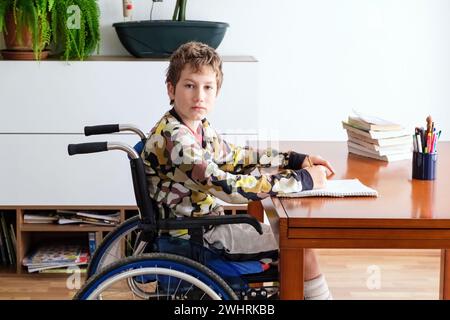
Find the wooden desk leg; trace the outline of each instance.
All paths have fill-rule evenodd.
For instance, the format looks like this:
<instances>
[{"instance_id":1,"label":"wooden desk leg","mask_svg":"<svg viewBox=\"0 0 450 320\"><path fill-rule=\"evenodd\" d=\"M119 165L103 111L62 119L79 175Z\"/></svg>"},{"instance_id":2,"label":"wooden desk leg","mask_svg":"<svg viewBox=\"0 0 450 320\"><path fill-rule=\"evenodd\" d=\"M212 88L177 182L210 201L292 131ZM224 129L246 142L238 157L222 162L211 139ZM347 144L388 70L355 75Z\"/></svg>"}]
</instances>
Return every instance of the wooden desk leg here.
<instances>
[{"instance_id":1,"label":"wooden desk leg","mask_svg":"<svg viewBox=\"0 0 450 320\"><path fill-rule=\"evenodd\" d=\"M440 299L443 300L450 300L450 249L442 249L441 252L440 276Z\"/></svg>"},{"instance_id":2,"label":"wooden desk leg","mask_svg":"<svg viewBox=\"0 0 450 320\"><path fill-rule=\"evenodd\" d=\"M258 221L263 222L264 220L264 210L261 201L251 201L253 202L249 202L248 205L247 210L248 214L256 218Z\"/></svg>"},{"instance_id":3,"label":"wooden desk leg","mask_svg":"<svg viewBox=\"0 0 450 320\"><path fill-rule=\"evenodd\" d=\"M285 300L304 300L304 249L281 249L280 252L279 271L280 291L280 299Z\"/></svg>"}]
</instances>

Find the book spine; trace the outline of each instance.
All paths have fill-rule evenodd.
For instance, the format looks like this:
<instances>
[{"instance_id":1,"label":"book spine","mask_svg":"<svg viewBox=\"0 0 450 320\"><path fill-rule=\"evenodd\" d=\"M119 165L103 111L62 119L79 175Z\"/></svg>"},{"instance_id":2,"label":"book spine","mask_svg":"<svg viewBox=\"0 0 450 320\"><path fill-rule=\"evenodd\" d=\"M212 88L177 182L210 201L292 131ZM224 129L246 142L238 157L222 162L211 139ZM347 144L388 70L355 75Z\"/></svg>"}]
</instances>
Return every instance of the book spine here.
<instances>
[{"instance_id":1,"label":"book spine","mask_svg":"<svg viewBox=\"0 0 450 320\"><path fill-rule=\"evenodd\" d=\"M92 257L97 247L96 238L96 234L95 232L91 232L88 234L89 242L89 252L91 257Z\"/></svg>"},{"instance_id":2,"label":"book spine","mask_svg":"<svg viewBox=\"0 0 450 320\"><path fill-rule=\"evenodd\" d=\"M9 261L8 264L13 265L15 260L16 259L13 259L12 251L12 247L10 242L9 233L6 226L5 216L4 213L2 213L0 219L1 221L2 231L4 235L5 239L7 252Z\"/></svg>"},{"instance_id":3,"label":"book spine","mask_svg":"<svg viewBox=\"0 0 450 320\"><path fill-rule=\"evenodd\" d=\"M4 265L8 264L8 262L6 254L6 246L5 241L2 239L4 238L1 226L0 227L0 255L1 263Z\"/></svg>"},{"instance_id":4,"label":"book spine","mask_svg":"<svg viewBox=\"0 0 450 320\"><path fill-rule=\"evenodd\" d=\"M9 224L10 229L10 233L11 241L13 256L14 265L16 264L17 244L17 240L15 235L14 224L12 223Z\"/></svg>"}]
</instances>

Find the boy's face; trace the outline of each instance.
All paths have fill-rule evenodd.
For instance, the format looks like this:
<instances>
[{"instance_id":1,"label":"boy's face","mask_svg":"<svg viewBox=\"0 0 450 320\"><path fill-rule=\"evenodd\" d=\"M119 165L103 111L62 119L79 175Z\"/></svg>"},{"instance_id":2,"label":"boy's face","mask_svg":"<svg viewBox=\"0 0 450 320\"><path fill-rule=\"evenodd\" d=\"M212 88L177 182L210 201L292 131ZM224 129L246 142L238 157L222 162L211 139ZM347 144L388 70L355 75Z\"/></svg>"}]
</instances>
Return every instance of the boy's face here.
<instances>
[{"instance_id":1,"label":"boy's face","mask_svg":"<svg viewBox=\"0 0 450 320\"><path fill-rule=\"evenodd\" d=\"M194 72L191 66L189 64L184 67L181 73L179 80L175 88L171 83L167 83L167 88L170 99L174 101L174 107L176 111L180 116L184 122L194 130L197 128L199 121L203 119L214 107L218 91L217 89L216 74L210 66L204 66L200 68L198 72Z\"/></svg>"}]
</instances>

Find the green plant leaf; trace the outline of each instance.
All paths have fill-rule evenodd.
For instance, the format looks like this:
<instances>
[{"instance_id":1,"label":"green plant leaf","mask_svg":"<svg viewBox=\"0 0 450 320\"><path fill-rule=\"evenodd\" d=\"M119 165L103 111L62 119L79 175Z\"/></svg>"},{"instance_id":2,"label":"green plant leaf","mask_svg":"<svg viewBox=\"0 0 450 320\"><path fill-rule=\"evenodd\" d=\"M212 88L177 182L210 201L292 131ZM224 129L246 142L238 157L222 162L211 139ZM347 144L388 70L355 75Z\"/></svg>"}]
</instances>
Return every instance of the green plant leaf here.
<instances>
[{"instance_id":1,"label":"green plant leaf","mask_svg":"<svg viewBox=\"0 0 450 320\"><path fill-rule=\"evenodd\" d=\"M100 37L100 10L98 4L98 0L0 0L0 31L6 31L6 23L5 18L9 11L13 13L18 42L22 41L22 32L27 29L31 32L33 43L33 50L37 58L41 51L51 44L53 51L67 60L72 59L78 59L83 60L96 50L99 51ZM80 10L80 25L79 29L70 29L67 25L68 19L72 17L67 12L68 7L75 4Z\"/></svg>"},{"instance_id":2,"label":"green plant leaf","mask_svg":"<svg viewBox=\"0 0 450 320\"><path fill-rule=\"evenodd\" d=\"M179 21L185 21L186 19L186 12L187 0L180 0L180 12Z\"/></svg>"},{"instance_id":3,"label":"green plant leaf","mask_svg":"<svg viewBox=\"0 0 450 320\"><path fill-rule=\"evenodd\" d=\"M180 0L177 0L174 10L173 16L172 19L173 21L177 21L178 20L178 16L180 9Z\"/></svg>"}]
</instances>

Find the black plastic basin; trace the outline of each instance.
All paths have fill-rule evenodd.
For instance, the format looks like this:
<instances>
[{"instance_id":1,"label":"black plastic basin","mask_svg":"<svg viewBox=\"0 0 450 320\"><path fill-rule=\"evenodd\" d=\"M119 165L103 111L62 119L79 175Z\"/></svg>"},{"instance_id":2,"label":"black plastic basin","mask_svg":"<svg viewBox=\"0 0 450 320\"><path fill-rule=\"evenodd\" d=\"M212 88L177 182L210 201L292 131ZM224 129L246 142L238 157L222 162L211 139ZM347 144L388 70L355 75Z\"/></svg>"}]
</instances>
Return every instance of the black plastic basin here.
<instances>
[{"instance_id":1,"label":"black plastic basin","mask_svg":"<svg viewBox=\"0 0 450 320\"><path fill-rule=\"evenodd\" d=\"M123 46L126 48L129 53L138 58L153 58L168 57L182 44L191 41L197 41L202 42L216 49L220 45L229 23L206 21L183 21L161 20L144 20L142 21L135 21L115 23L113 25Z\"/></svg>"}]
</instances>

